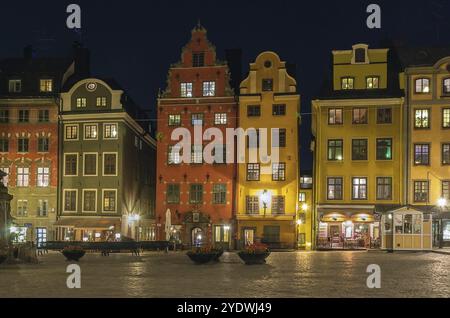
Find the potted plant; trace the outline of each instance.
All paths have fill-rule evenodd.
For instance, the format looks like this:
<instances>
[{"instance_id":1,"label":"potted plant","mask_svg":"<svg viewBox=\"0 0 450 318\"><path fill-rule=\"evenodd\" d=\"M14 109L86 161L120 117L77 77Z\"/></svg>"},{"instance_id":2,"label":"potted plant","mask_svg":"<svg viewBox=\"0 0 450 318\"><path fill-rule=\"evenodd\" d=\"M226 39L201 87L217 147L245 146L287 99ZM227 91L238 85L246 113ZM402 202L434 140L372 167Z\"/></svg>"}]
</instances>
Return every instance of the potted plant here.
<instances>
[{"instance_id":1,"label":"potted plant","mask_svg":"<svg viewBox=\"0 0 450 318\"><path fill-rule=\"evenodd\" d=\"M189 251L188 250L187 255L194 263L199 264L204 264L208 263L212 261L219 261L219 257L222 255L223 251L215 250L208 246L209 247L195 247Z\"/></svg>"},{"instance_id":2,"label":"potted plant","mask_svg":"<svg viewBox=\"0 0 450 318\"><path fill-rule=\"evenodd\" d=\"M78 246L66 246L62 251L62 253L66 258L69 261L76 261L78 262L80 258L81 258L85 255L85 251L82 247Z\"/></svg>"},{"instance_id":3,"label":"potted plant","mask_svg":"<svg viewBox=\"0 0 450 318\"><path fill-rule=\"evenodd\" d=\"M267 245L260 243L257 243L246 246L242 251L238 252L239 257L243 260L246 265L266 264L266 259L270 254L270 252Z\"/></svg>"}]
</instances>

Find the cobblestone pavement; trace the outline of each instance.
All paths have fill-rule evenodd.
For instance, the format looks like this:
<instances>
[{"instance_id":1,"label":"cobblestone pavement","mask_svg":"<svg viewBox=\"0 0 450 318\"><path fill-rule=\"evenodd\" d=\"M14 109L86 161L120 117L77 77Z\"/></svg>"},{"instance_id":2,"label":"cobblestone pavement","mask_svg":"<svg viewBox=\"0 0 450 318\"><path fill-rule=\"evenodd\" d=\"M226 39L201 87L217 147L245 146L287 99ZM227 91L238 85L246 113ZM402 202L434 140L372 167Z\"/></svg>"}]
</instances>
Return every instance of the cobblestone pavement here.
<instances>
[{"instance_id":1,"label":"cobblestone pavement","mask_svg":"<svg viewBox=\"0 0 450 318\"><path fill-rule=\"evenodd\" d=\"M225 253L219 264L194 265L183 252L167 253L146 253L139 257L128 254L113 254L109 257L103 257L97 254L88 254L80 261L82 286L77 290L71 290L66 287L66 267L69 263L58 253L51 253L40 258L40 265L0 265L0 297L225 297L368 297L450 297L450 256L432 253L401 253L389 254L381 252L299 252L271 253L265 266L245 266L235 253ZM377 290L367 288L366 281L368 274L365 269L371 264L378 264L381 268L382 287Z\"/></svg>"}]
</instances>

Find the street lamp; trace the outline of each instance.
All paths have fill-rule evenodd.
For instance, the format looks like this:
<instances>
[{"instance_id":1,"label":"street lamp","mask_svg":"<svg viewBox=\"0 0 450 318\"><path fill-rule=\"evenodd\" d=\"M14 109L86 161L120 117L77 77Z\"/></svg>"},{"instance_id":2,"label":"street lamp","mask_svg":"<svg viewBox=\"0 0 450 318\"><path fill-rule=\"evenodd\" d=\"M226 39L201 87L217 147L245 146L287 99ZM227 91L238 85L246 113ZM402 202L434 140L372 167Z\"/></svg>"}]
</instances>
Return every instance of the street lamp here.
<instances>
[{"instance_id":1,"label":"street lamp","mask_svg":"<svg viewBox=\"0 0 450 318\"><path fill-rule=\"evenodd\" d=\"M266 212L269 199L269 195L267 190L265 189L261 195L261 199L263 204L264 211L264 215L266 215Z\"/></svg>"},{"instance_id":2,"label":"street lamp","mask_svg":"<svg viewBox=\"0 0 450 318\"><path fill-rule=\"evenodd\" d=\"M307 205L309 204L304 203L301 208L302 208L302 211L306 212L307 211L309 206Z\"/></svg>"},{"instance_id":3,"label":"street lamp","mask_svg":"<svg viewBox=\"0 0 450 318\"><path fill-rule=\"evenodd\" d=\"M447 206L447 200L444 198L439 198L437 202L437 204L439 208L443 208Z\"/></svg>"}]
</instances>

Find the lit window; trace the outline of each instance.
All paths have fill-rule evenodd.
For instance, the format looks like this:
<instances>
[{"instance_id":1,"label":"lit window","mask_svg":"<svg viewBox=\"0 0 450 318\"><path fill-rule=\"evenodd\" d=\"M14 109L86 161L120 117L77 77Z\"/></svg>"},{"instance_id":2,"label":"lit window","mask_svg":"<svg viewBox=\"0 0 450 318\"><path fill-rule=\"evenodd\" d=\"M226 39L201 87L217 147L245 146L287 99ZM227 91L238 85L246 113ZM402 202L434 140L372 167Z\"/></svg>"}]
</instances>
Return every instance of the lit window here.
<instances>
[{"instance_id":1,"label":"lit window","mask_svg":"<svg viewBox=\"0 0 450 318\"><path fill-rule=\"evenodd\" d=\"M226 204L226 198L227 188L226 184L214 184L213 187L213 204Z\"/></svg>"},{"instance_id":2,"label":"lit window","mask_svg":"<svg viewBox=\"0 0 450 318\"><path fill-rule=\"evenodd\" d=\"M196 113L198 114L192 114L191 119L191 123L193 126L198 125L203 125L204 114L200 113Z\"/></svg>"},{"instance_id":3,"label":"lit window","mask_svg":"<svg viewBox=\"0 0 450 318\"><path fill-rule=\"evenodd\" d=\"M333 161L342 161L343 159L343 140L329 140L328 143L328 160Z\"/></svg>"},{"instance_id":4,"label":"lit window","mask_svg":"<svg viewBox=\"0 0 450 318\"><path fill-rule=\"evenodd\" d=\"M417 128L430 128L430 118L429 109L416 109L415 112L415 118L414 127Z\"/></svg>"},{"instance_id":5,"label":"lit window","mask_svg":"<svg viewBox=\"0 0 450 318\"><path fill-rule=\"evenodd\" d=\"M116 124L104 124L104 139L117 139L118 133L118 125Z\"/></svg>"},{"instance_id":6,"label":"lit window","mask_svg":"<svg viewBox=\"0 0 450 318\"><path fill-rule=\"evenodd\" d=\"M104 190L103 195L103 211L106 212L115 212L116 210L116 190Z\"/></svg>"},{"instance_id":7,"label":"lit window","mask_svg":"<svg viewBox=\"0 0 450 318\"><path fill-rule=\"evenodd\" d=\"M105 97L97 97L96 100L96 106L98 107L102 107L107 106L107 98Z\"/></svg>"},{"instance_id":8,"label":"lit window","mask_svg":"<svg viewBox=\"0 0 450 318\"><path fill-rule=\"evenodd\" d=\"M353 124L367 124L368 122L368 109L366 108L354 108L352 112L353 114Z\"/></svg>"},{"instance_id":9,"label":"lit window","mask_svg":"<svg viewBox=\"0 0 450 318\"><path fill-rule=\"evenodd\" d=\"M330 200L342 200L342 189L343 179L340 177L331 177L327 179L327 199Z\"/></svg>"},{"instance_id":10,"label":"lit window","mask_svg":"<svg viewBox=\"0 0 450 318\"><path fill-rule=\"evenodd\" d=\"M76 104L77 108L82 108L86 107L86 98L76 98Z\"/></svg>"},{"instance_id":11,"label":"lit window","mask_svg":"<svg viewBox=\"0 0 450 318\"><path fill-rule=\"evenodd\" d=\"M300 192L299 195L299 202L306 202L306 193L304 192Z\"/></svg>"},{"instance_id":12,"label":"lit window","mask_svg":"<svg viewBox=\"0 0 450 318\"><path fill-rule=\"evenodd\" d=\"M17 215L22 217L23 216L27 216L28 214L28 200L17 200Z\"/></svg>"},{"instance_id":13,"label":"lit window","mask_svg":"<svg viewBox=\"0 0 450 318\"><path fill-rule=\"evenodd\" d=\"M97 136L98 126L95 124L84 125L84 139L87 140L93 140L97 139L98 134Z\"/></svg>"},{"instance_id":14,"label":"lit window","mask_svg":"<svg viewBox=\"0 0 450 318\"><path fill-rule=\"evenodd\" d=\"M392 160L392 139L388 138L384 139L377 139L377 143L376 156L377 160Z\"/></svg>"},{"instance_id":15,"label":"lit window","mask_svg":"<svg viewBox=\"0 0 450 318\"><path fill-rule=\"evenodd\" d=\"M206 81L208 82L203 82L203 96L215 96L215 82L213 81Z\"/></svg>"},{"instance_id":16,"label":"lit window","mask_svg":"<svg viewBox=\"0 0 450 318\"><path fill-rule=\"evenodd\" d=\"M40 187L48 187L49 185L50 171L49 167L38 167L37 172L37 186Z\"/></svg>"},{"instance_id":17,"label":"lit window","mask_svg":"<svg viewBox=\"0 0 450 318\"><path fill-rule=\"evenodd\" d=\"M251 163L253 164L247 164L247 181L259 181L260 179L260 165L256 163Z\"/></svg>"},{"instance_id":18,"label":"lit window","mask_svg":"<svg viewBox=\"0 0 450 318\"><path fill-rule=\"evenodd\" d=\"M227 123L227 114L225 113L216 113L215 116L215 122L214 120L215 125L226 125Z\"/></svg>"},{"instance_id":19,"label":"lit window","mask_svg":"<svg viewBox=\"0 0 450 318\"><path fill-rule=\"evenodd\" d=\"M430 145L428 144L415 144L414 147L414 161L415 165L429 165L430 159Z\"/></svg>"},{"instance_id":20,"label":"lit window","mask_svg":"<svg viewBox=\"0 0 450 318\"><path fill-rule=\"evenodd\" d=\"M51 79L41 79L40 82L40 91L43 92L52 92L53 90L53 80Z\"/></svg>"},{"instance_id":21,"label":"lit window","mask_svg":"<svg viewBox=\"0 0 450 318\"><path fill-rule=\"evenodd\" d=\"M9 80L9 91L10 93L14 93L21 92L22 90L22 84L21 80L17 79L15 80Z\"/></svg>"},{"instance_id":22,"label":"lit window","mask_svg":"<svg viewBox=\"0 0 450 318\"><path fill-rule=\"evenodd\" d=\"M450 78L448 78L443 80L443 94L446 95L450 94Z\"/></svg>"},{"instance_id":23,"label":"lit window","mask_svg":"<svg viewBox=\"0 0 450 318\"><path fill-rule=\"evenodd\" d=\"M367 77L366 80L366 88L369 89L378 89L379 87L379 77Z\"/></svg>"},{"instance_id":24,"label":"lit window","mask_svg":"<svg viewBox=\"0 0 450 318\"><path fill-rule=\"evenodd\" d=\"M181 93L180 91L181 97L185 97L189 98L193 97L193 84L191 83L181 83Z\"/></svg>"},{"instance_id":25,"label":"lit window","mask_svg":"<svg viewBox=\"0 0 450 318\"><path fill-rule=\"evenodd\" d=\"M450 108L444 108L442 112L442 127L445 128L450 128Z\"/></svg>"},{"instance_id":26,"label":"lit window","mask_svg":"<svg viewBox=\"0 0 450 318\"><path fill-rule=\"evenodd\" d=\"M252 215L256 215L259 214L259 197L257 196L246 196L246 214Z\"/></svg>"},{"instance_id":27,"label":"lit window","mask_svg":"<svg viewBox=\"0 0 450 318\"><path fill-rule=\"evenodd\" d=\"M426 78L415 79L415 92L418 93L424 93L422 94L430 93L430 80Z\"/></svg>"},{"instance_id":28,"label":"lit window","mask_svg":"<svg viewBox=\"0 0 450 318\"><path fill-rule=\"evenodd\" d=\"M272 166L272 180L275 181L285 181L286 171L286 164L284 163L273 163Z\"/></svg>"},{"instance_id":29,"label":"lit window","mask_svg":"<svg viewBox=\"0 0 450 318\"><path fill-rule=\"evenodd\" d=\"M17 186L20 187L28 187L29 185L29 168L27 167L18 167L17 170Z\"/></svg>"},{"instance_id":30,"label":"lit window","mask_svg":"<svg viewBox=\"0 0 450 318\"><path fill-rule=\"evenodd\" d=\"M38 200L38 216L40 217L44 217L48 216L48 211L49 205L48 200ZM39 235L39 228L38 230L38 237Z\"/></svg>"},{"instance_id":31,"label":"lit window","mask_svg":"<svg viewBox=\"0 0 450 318\"><path fill-rule=\"evenodd\" d=\"M328 124L331 125L339 125L343 124L343 109L339 108L340 109L329 109L328 112Z\"/></svg>"},{"instance_id":32,"label":"lit window","mask_svg":"<svg viewBox=\"0 0 450 318\"><path fill-rule=\"evenodd\" d=\"M447 199L445 200L450 200L450 181L448 180L444 180L446 181L442 181L442 198Z\"/></svg>"},{"instance_id":33,"label":"lit window","mask_svg":"<svg viewBox=\"0 0 450 318\"><path fill-rule=\"evenodd\" d=\"M442 165L450 165L450 143L444 143L446 144L442 144Z\"/></svg>"},{"instance_id":34,"label":"lit window","mask_svg":"<svg viewBox=\"0 0 450 318\"><path fill-rule=\"evenodd\" d=\"M170 115L169 116L169 126L180 126L181 124L181 115L177 114L172 114Z\"/></svg>"},{"instance_id":35,"label":"lit window","mask_svg":"<svg viewBox=\"0 0 450 318\"><path fill-rule=\"evenodd\" d=\"M414 201L417 202L427 202L428 200L429 185L428 181L414 181Z\"/></svg>"},{"instance_id":36,"label":"lit window","mask_svg":"<svg viewBox=\"0 0 450 318\"><path fill-rule=\"evenodd\" d=\"M77 140L78 138L78 125L65 125L65 139L68 140Z\"/></svg>"},{"instance_id":37,"label":"lit window","mask_svg":"<svg viewBox=\"0 0 450 318\"><path fill-rule=\"evenodd\" d=\"M367 178L363 177L365 178L352 178L352 199L357 200L366 200L367 198Z\"/></svg>"},{"instance_id":38,"label":"lit window","mask_svg":"<svg viewBox=\"0 0 450 318\"><path fill-rule=\"evenodd\" d=\"M348 77L346 77L341 79L341 86L342 90L349 90L354 89L354 78Z\"/></svg>"},{"instance_id":39,"label":"lit window","mask_svg":"<svg viewBox=\"0 0 450 318\"><path fill-rule=\"evenodd\" d=\"M181 147L177 146L169 146L168 149L168 164L171 165L181 164Z\"/></svg>"}]
</instances>

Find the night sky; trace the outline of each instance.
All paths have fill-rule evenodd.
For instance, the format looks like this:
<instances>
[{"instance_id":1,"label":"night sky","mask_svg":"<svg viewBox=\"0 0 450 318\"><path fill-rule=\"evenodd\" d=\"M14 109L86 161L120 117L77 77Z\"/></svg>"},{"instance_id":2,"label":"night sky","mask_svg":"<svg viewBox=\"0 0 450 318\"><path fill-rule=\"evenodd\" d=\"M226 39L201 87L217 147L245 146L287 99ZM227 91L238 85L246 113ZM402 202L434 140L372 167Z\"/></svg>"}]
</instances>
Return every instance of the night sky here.
<instances>
[{"instance_id":1,"label":"night sky","mask_svg":"<svg viewBox=\"0 0 450 318\"><path fill-rule=\"evenodd\" d=\"M278 53L283 60L297 65L298 90L302 97L303 124L301 133L302 145L302 169L310 169L311 157L308 149L310 138L310 100L320 89L324 78L329 71L332 49L350 49L352 44L364 42L376 47L384 39L391 39L409 46L450 46L450 0L420 1L350 1L296 1L276 0L268 1L230 0L226 1L138 0L116 1L18 1L2 1L0 25L1 38L0 57L12 57L21 55L23 47L29 44L33 45L38 56L60 56L70 54L72 41L81 39L75 32L66 28L66 6L71 3L80 4L82 11L82 43L91 50L91 63L93 76L114 77L143 108L154 109L156 95L159 88L165 88L166 76L170 64L179 61L181 49L189 39L191 30L199 20L207 30L210 41L216 46L219 58L224 56L223 51L228 48L241 48L243 52L244 75L247 71L248 65L261 51L272 50ZM371 3L378 3L382 9L382 30L371 30L366 27L366 6Z\"/></svg>"}]
</instances>

